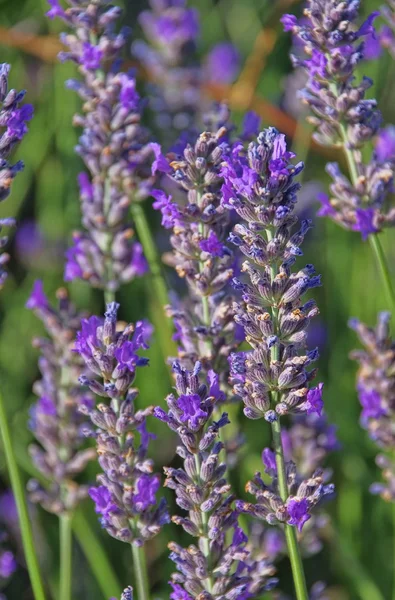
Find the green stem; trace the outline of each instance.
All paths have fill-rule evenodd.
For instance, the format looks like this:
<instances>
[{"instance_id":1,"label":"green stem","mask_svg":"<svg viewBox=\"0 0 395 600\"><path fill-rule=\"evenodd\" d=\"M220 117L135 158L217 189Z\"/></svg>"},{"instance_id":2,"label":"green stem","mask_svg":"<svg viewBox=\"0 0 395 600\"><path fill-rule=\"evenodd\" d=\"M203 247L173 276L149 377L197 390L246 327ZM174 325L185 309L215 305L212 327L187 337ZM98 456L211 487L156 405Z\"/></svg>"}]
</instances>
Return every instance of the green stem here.
<instances>
[{"instance_id":1,"label":"green stem","mask_svg":"<svg viewBox=\"0 0 395 600\"><path fill-rule=\"evenodd\" d=\"M133 544L131 546L133 558L133 562L137 592L137 596L138 600L149 600L149 587L147 571L145 552L144 547L139 547Z\"/></svg>"},{"instance_id":2,"label":"green stem","mask_svg":"<svg viewBox=\"0 0 395 600\"><path fill-rule=\"evenodd\" d=\"M208 536L208 515L206 511L201 511L202 525L203 535L201 536L203 553L206 559L208 567L207 588L207 592L211 593L214 586L214 582L209 562L210 556L210 544ZM200 456L198 452L195 456L195 461L197 476L199 479L199 483L201 483L200 478L201 465Z\"/></svg>"},{"instance_id":3,"label":"green stem","mask_svg":"<svg viewBox=\"0 0 395 600\"><path fill-rule=\"evenodd\" d=\"M105 288L104 291L104 300L106 305L115 301L115 293L114 291L107 288Z\"/></svg>"},{"instance_id":4,"label":"green stem","mask_svg":"<svg viewBox=\"0 0 395 600\"><path fill-rule=\"evenodd\" d=\"M291 566L297 600L309 600L303 565L300 553L297 539L296 528L285 523L285 532L286 540ZM280 496L284 503L287 500L289 493L288 489L284 455L281 437L281 427L279 418L272 423L272 429L273 443L275 452L278 478L278 484Z\"/></svg>"},{"instance_id":5,"label":"green stem","mask_svg":"<svg viewBox=\"0 0 395 600\"><path fill-rule=\"evenodd\" d=\"M17 509L20 526L22 540L26 562L35 600L45 600L45 595L33 537L30 519L28 512L24 490L20 476L11 439L3 398L0 392L0 431L3 442L6 461Z\"/></svg>"},{"instance_id":6,"label":"green stem","mask_svg":"<svg viewBox=\"0 0 395 600\"><path fill-rule=\"evenodd\" d=\"M72 524L74 534L87 560L101 590L105 598L116 597L120 597L121 593L121 586L110 562L100 542L97 538L89 523L81 510L77 510L74 516Z\"/></svg>"},{"instance_id":7,"label":"green stem","mask_svg":"<svg viewBox=\"0 0 395 600\"><path fill-rule=\"evenodd\" d=\"M394 289L392 283L387 261L379 238L377 234L369 235L369 240L372 250L375 255L381 274L385 287L388 300L392 309L395 309L395 296Z\"/></svg>"},{"instance_id":8,"label":"green stem","mask_svg":"<svg viewBox=\"0 0 395 600\"><path fill-rule=\"evenodd\" d=\"M60 516L59 522L60 526L60 587L59 600L71 600L72 563L72 522L73 518L71 514L66 513Z\"/></svg>"}]
</instances>

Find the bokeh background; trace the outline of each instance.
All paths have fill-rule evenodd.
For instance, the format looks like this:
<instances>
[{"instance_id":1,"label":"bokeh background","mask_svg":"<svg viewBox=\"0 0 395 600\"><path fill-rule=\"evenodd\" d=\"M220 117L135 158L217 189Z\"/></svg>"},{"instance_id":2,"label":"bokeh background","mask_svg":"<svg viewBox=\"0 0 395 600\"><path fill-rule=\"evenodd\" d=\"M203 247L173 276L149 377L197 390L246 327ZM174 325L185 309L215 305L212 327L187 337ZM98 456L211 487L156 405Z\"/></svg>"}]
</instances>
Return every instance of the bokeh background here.
<instances>
[{"instance_id":1,"label":"bokeh background","mask_svg":"<svg viewBox=\"0 0 395 600\"><path fill-rule=\"evenodd\" d=\"M31 346L32 337L42 332L40 323L24 306L35 278L43 278L46 292L53 299L55 290L63 284L63 253L80 218L76 179L82 163L73 151L79 133L71 126L72 115L78 108L78 97L64 88L64 80L73 75L74 65L57 63L59 24L45 19L46 0L0 0L0 61L12 63L11 87L28 89L27 100L35 105L35 116L16 156L25 160L25 171L16 179L11 197L0 207L0 216L17 216L20 230L9 245L11 274L0 297L0 373L17 455L26 481L31 473L27 450L32 437L27 427L29 408L33 401L32 384L37 376L37 353ZM320 345L320 375L325 384L325 402L328 419L337 426L341 449L330 457L338 495L328 508L332 517L323 551L305 561L309 583L322 579L328 583L331 597L341 600L377 600L391 598L393 541L391 506L369 494L369 486L380 476L374 462L375 448L359 425L360 408L354 388L356 367L347 357L357 341L346 323L352 315L373 325L377 311L387 307L377 271L368 247L356 234L346 232L324 219L315 219L315 227L306 240L304 261L313 262L323 278L323 287L314 291L321 313L312 330L312 343ZM301 82L290 75L289 37L283 33L278 19L285 10L300 11L302 3L276 0L191 0L190 5L199 8L202 25L198 52L202 60L216 42L231 41L240 53L240 69L232 85L204 85L208 98L229 100L235 122L239 124L245 111L252 108L260 114L265 125L274 125L285 133L299 159L306 161L300 209L314 218L317 192L329 183L323 167L334 156L313 144L296 92ZM100 552L105 551L122 586L131 582L131 557L129 548L101 531L90 501L86 501L80 511L74 547L74 600L104 598L93 573L95 569L106 569ZM31 513L45 577L55 596L58 564L57 518L34 506ZM359 71L375 79L371 94L378 98L386 123L394 122L394 61L385 53L380 60L362 63ZM249 447L231 478L241 496L247 479L261 466L260 452L268 440L268 425L260 421L242 421ZM141 404L162 403L171 386L156 334L150 352L151 366L138 377ZM158 320L148 277L121 288L122 319L133 321L143 317ZM169 598L166 582L173 564L167 559L166 541L181 533L170 526L148 546L150 570L156 598ZM0 530L8 529L9 540L17 555L20 566L3 591L9 600L31 597L16 526L0 514ZM164 426L152 424L160 438L151 448L159 470L173 458L175 441ZM74 303L99 314L102 309L102 297L80 281L68 286ZM132 27L133 40L142 36L135 17L146 6L143 0L124 2L126 24ZM160 227L160 220L146 201L145 205L160 251L168 249L167 232ZM395 246L390 229L381 237L391 265L395 259ZM293 593L285 560L279 567L283 590ZM4 492L9 486L4 458L0 447L0 488ZM95 549L96 560L90 566L83 551L86 544ZM363 0L363 11L367 13L381 4L377 0ZM168 275L172 285L178 285L173 273ZM166 131L157 133L166 144ZM93 466L87 477L94 480L95 472ZM147 125L152 120L147 110Z\"/></svg>"}]
</instances>

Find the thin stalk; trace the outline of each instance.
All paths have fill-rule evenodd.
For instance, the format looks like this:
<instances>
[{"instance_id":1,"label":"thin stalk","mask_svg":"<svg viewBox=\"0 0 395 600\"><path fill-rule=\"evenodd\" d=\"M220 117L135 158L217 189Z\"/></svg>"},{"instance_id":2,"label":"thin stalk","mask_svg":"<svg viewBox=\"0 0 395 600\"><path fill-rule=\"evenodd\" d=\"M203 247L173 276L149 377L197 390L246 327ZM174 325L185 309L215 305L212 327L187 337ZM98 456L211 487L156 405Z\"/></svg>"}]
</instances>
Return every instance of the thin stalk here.
<instances>
[{"instance_id":1,"label":"thin stalk","mask_svg":"<svg viewBox=\"0 0 395 600\"><path fill-rule=\"evenodd\" d=\"M3 443L6 461L17 509L23 546L28 571L32 587L35 600L45 600L45 594L40 572L32 531L24 490L18 468L12 443L2 394L0 392L0 430Z\"/></svg>"},{"instance_id":2,"label":"thin stalk","mask_svg":"<svg viewBox=\"0 0 395 600\"><path fill-rule=\"evenodd\" d=\"M387 260L377 233L373 233L367 237L369 237L370 246L376 259L391 309L395 309L395 295ZM349 169L351 180L354 186L357 184L358 176L359 178L358 170L353 151L347 147L347 133L344 125L340 125L340 131L342 136L343 142L342 146L346 157Z\"/></svg>"},{"instance_id":3,"label":"thin stalk","mask_svg":"<svg viewBox=\"0 0 395 600\"><path fill-rule=\"evenodd\" d=\"M137 596L138 600L149 600L149 586L147 572L146 559L145 554L144 547L139 547L133 544L131 546L133 558L133 564L134 568L137 592Z\"/></svg>"},{"instance_id":4,"label":"thin stalk","mask_svg":"<svg viewBox=\"0 0 395 600\"><path fill-rule=\"evenodd\" d=\"M60 528L60 587L59 600L71 600L72 563L72 522L73 518L71 514L66 513L60 516L59 520Z\"/></svg>"},{"instance_id":5,"label":"thin stalk","mask_svg":"<svg viewBox=\"0 0 395 600\"><path fill-rule=\"evenodd\" d=\"M290 560L293 578L297 600L308 600L309 597L307 589L302 559L300 554L296 531L296 527L285 524L285 534L288 552ZM273 443L275 452L278 478L278 485L281 499L285 502L289 495L285 465L284 455L281 437L281 427L279 418L272 423L272 429Z\"/></svg>"},{"instance_id":6,"label":"thin stalk","mask_svg":"<svg viewBox=\"0 0 395 600\"><path fill-rule=\"evenodd\" d=\"M206 591L211 593L214 586L214 582L209 563L210 553L210 544L208 536L208 515L206 512L202 511L201 515L202 521L203 536L202 538L203 554L207 560L208 566L208 570L207 585L208 589ZM201 463L199 453L195 454L195 462L197 474L200 479Z\"/></svg>"}]
</instances>

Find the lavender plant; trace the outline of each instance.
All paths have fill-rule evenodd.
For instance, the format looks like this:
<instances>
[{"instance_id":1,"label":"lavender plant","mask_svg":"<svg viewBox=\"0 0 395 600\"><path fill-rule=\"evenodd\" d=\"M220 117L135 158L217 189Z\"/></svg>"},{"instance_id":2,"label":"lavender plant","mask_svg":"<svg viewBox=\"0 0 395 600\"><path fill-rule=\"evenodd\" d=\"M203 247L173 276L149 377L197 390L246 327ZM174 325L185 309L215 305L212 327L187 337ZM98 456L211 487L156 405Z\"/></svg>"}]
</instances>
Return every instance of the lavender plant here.
<instances>
[{"instance_id":1,"label":"lavender plant","mask_svg":"<svg viewBox=\"0 0 395 600\"><path fill-rule=\"evenodd\" d=\"M218 439L220 429L229 423L227 414L223 413L219 420L215 421L212 417L217 404L222 400L217 375L211 370L207 378L200 374L202 366L198 361L192 370L188 370L175 361L173 366L176 376L176 393L167 396L168 412L159 407L155 408L154 415L178 433L181 444L176 451L183 460L183 468L164 468L167 477L165 485L175 491L177 505L188 512L188 517L173 516L172 520L183 527L186 532L197 539L198 545L191 545L186 549L172 541L169 545L172 559L178 571L173 574L171 584L173 591L170 597L174 600L207 599L228 600L253 598L265 589L271 589L277 581L270 576L275 572L266 557L255 561L247 545L248 539L238 523L238 511L234 509L230 486L226 479L226 464L219 459L223 445Z\"/></svg>"},{"instance_id":2,"label":"lavender plant","mask_svg":"<svg viewBox=\"0 0 395 600\"><path fill-rule=\"evenodd\" d=\"M291 270L297 256L302 254L300 246L312 223L303 220L298 231L293 231L297 218L293 212L297 199L296 194L300 186L293 180L303 168L303 164L294 165L290 162L294 155L287 150L284 136L272 127L259 134L257 141L250 144L247 153L240 144L226 157L222 171L225 182L222 188L222 205L230 210L235 210L242 221L235 226L229 238L247 257L240 270L248 275L249 284L234 277L233 286L241 292L242 300L235 303L235 319L244 329L251 351L234 353L230 356L231 375L234 385L234 392L241 397L245 405L244 414L253 420L263 418L271 424L276 466L272 468L273 484L268 487L258 475L248 487L258 500L256 505L240 502L239 509L264 519L271 524L278 523L285 524L285 531L297 598L304 599L308 597L295 528L301 529L310 516L311 509L326 495L332 492L333 487L324 484L321 470L317 470L301 481L296 475L294 463L285 463L281 434L280 419L288 414L322 414L322 385L310 387L317 371L308 369L318 357L318 350L306 351L306 328L310 320L318 311L314 300L302 301L302 297L308 290L320 285L320 277L314 274L314 267L310 264L295 272Z\"/></svg>"},{"instance_id":3,"label":"lavender plant","mask_svg":"<svg viewBox=\"0 0 395 600\"><path fill-rule=\"evenodd\" d=\"M361 424L368 432L370 437L383 452L377 456L376 463L383 472L384 483L376 483L371 486L371 492L379 495L388 502L395 502L395 465L393 450L395 445L394 434L395 402L395 342L391 339L389 326L390 313L379 313L377 325L373 329L355 319L350 320L350 325L356 332L364 348L352 352L351 357L358 362L360 366L357 377L357 391L362 408L361 419Z\"/></svg>"},{"instance_id":4,"label":"lavender plant","mask_svg":"<svg viewBox=\"0 0 395 600\"><path fill-rule=\"evenodd\" d=\"M24 90L18 92L14 89L8 89L8 78L11 66L3 62L0 66L0 125L3 129L0 141L0 201L5 200L10 194L12 183L18 172L22 171L24 166L22 160L12 164L9 159L10 154L28 131L26 123L33 117L33 108L31 104L21 104L25 95ZM30 523L25 495L18 468L11 438L7 415L2 395L0 392L0 429L6 461L17 508L21 529L22 540L28 569L32 585L35 600L45 600L45 596ZM9 255L3 252L0 256L0 288L2 288L7 277L5 266L9 259ZM15 219L0 219L0 229L5 226L15 226ZM4 236L0 240L0 247L4 248L8 241L8 237ZM10 556L6 555L5 559L10 564Z\"/></svg>"},{"instance_id":5,"label":"lavender plant","mask_svg":"<svg viewBox=\"0 0 395 600\"><path fill-rule=\"evenodd\" d=\"M160 483L158 476L152 475L153 465L147 457L148 444L152 436L146 430L146 417L153 411L149 408L136 411L134 406L137 390L132 387L137 367L147 365L148 360L137 355L138 350L148 348L147 342L152 330L148 323L138 322L135 328L130 324L121 331L116 331L118 303L109 303L103 320L95 316L82 321L81 328L77 335L76 348L90 372L90 376L80 375L80 382L98 396L105 398L109 404L99 404L95 409L84 403L79 410L89 416L96 429L90 433L95 438L99 464L104 472L98 476L99 486L91 488L89 492L96 505L96 512L101 515L101 523L110 535L121 541L131 544L133 553L137 587L141 600L149 599L149 588L144 561L144 555L141 549L145 541L156 535L169 518L164 498L157 506L156 496Z\"/></svg>"},{"instance_id":6,"label":"lavender plant","mask_svg":"<svg viewBox=\"0 0 395 600\"><path fill-rule=\"evenodd\" d=\"M294 15L286 15L281 19L285 30L290 31L303 45L307 58L291 56L294 66L303 66L308 76L306 86L300 93L301 100L310 107L312 114L307 120L316 128L314 139L321 145L338 147L343 151L348 163L349 177L343 174L339 163L328 163L327 170L333 181L330 187L331 196L321 195L322 207L318 214L329 217L346 229L360 232L364 240L368 239L377 258L390 301L394 303L395 297L390 276L383 251L377 234L385 227L394 226L395 212L388 202L393 183L393 163L380 157L375 151L371 152L371 143L381 124L381 116L375 99L367 99L366 95L373 82L368 78L356 79L356 70L364 55L363 39L374 34L373 22L379 13L374 11L363 23L358 26L361 2L352 0L323 2L319 0L308 0L303 20L298 21ZM367 162L363 157L370 152L370 158Z\"/></svg>"}]
</instances>

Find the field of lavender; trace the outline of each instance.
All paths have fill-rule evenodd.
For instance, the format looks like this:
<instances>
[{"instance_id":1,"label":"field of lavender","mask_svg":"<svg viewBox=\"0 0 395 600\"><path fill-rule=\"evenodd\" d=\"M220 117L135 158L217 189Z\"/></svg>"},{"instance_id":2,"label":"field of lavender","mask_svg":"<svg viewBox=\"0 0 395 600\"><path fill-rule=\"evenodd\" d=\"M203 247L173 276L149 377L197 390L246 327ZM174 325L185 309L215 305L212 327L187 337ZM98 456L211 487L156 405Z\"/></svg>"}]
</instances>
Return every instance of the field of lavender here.
<instances>
[{"instance_id":1,"label":"field of lavender","mask_svg":"<svg viewBox=\"0 0 395 600\"><path fill-rule=\"evenodd\" d=\"M0 227L0 600L395 600L395 345L392 341L395 305L394 184L395 150L395 0L133 0L1 0L0 5Z\"/></svg>"}]
</instances>

